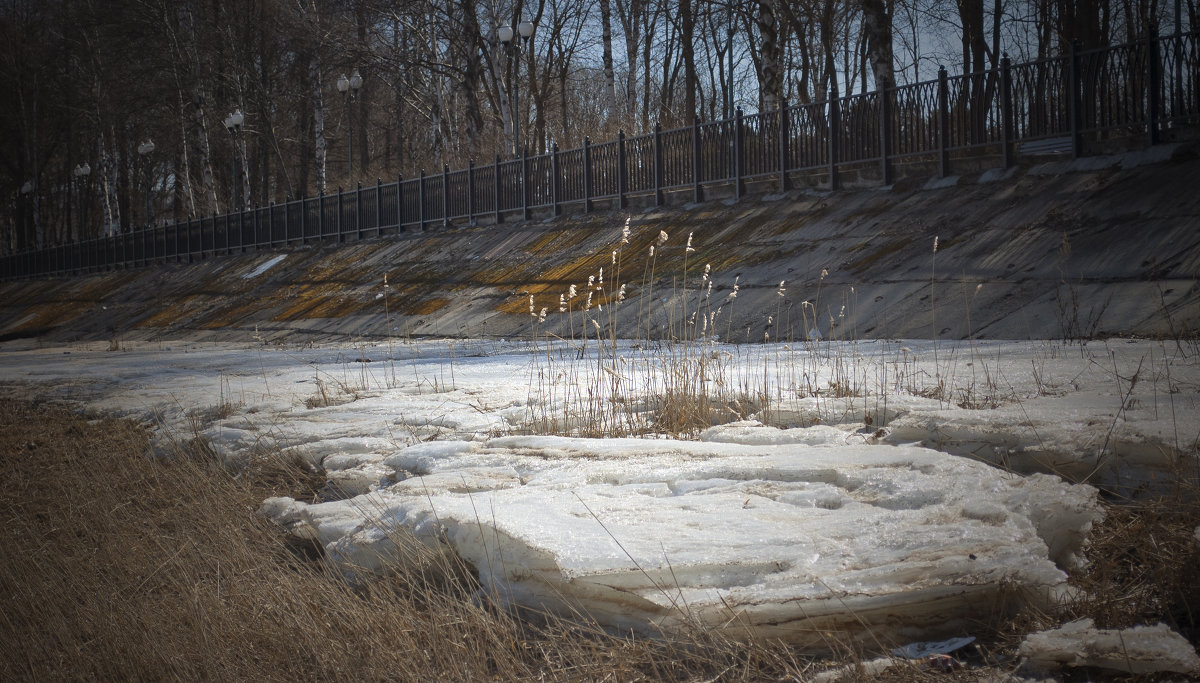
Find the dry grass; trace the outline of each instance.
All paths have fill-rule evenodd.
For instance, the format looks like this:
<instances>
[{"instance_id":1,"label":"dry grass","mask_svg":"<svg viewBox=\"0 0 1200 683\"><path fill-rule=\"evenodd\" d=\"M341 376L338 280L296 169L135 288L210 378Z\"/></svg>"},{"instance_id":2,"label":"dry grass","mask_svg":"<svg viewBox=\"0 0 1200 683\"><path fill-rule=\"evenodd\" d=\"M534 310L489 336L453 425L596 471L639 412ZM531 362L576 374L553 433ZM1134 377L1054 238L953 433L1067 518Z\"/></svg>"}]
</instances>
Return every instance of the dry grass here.
<instances>
[{"instance_id":1,"label":"dry grass","mask_svg":"<svg viewBox=\"0 0 1200 683\"><path fill-rule=\"evenodd\" d=\"M1089 567L1072 577L1072 583L1083 590L1082 598L1070 607L1072 616L1093 618L1099 628L1116 628L1164 622L1194 643L1200 642L1200 540L1195 535L1200 526L1200 498L1194 490L1164 498L1108 506L1105 520L1092 531L1088 547Z\"/></svg>"},{"instance_id":2,"label":"dry grass","mask_svg":"<svg viewBox=\"0 0 1200 683\"><path fill-rule=\"evenodd\" d=\"M17 679L485 680L547 679L556 680L758 680L801 676L808 664L777 644L734 644L704 632L683 643L618 638L592 627L527 614L520 618L472 597L475 588L469 568L432 557L416 557L406 572L347 580L327 574L315 548L300 548L285 541L279 529L256 513L260 500L271 494L311 495L311 478L288 478L282 466L246 470L236 480L195 447L159 459L150 454L146 430L123 420L90 421L58 408L9 401L0 406L0 478L5 490L0 589L6 604L0 615L0 672Z\"/></svg>"}]
</instances>

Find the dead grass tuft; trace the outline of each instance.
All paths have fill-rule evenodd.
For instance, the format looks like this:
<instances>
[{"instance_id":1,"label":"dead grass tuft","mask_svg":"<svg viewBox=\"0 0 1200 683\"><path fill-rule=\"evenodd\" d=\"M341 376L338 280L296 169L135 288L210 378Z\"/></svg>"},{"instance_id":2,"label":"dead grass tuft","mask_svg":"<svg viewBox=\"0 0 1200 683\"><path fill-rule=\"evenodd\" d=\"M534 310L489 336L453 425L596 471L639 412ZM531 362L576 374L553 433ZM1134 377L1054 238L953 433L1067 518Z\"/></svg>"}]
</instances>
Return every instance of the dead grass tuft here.
<instances>
[{"instance_id":1,"label":"dead grass tuft","mask_svg":"<svg viewBox=\"0 0 1200 683\"><path fill-rule=\"evenodd\" d=\"M262 498L298 484L292 495L304 495L306 474L287 474L289 462L280 458L246 468L235 479L197 442L166 457L153 456L145 429L128 421L109 419L89 421L62 409L19 402L0 403L0 482L7 494L1 531L0 594L6 597L0 616L0 671L16 679L409 680L754 680L802 677L810 665L782 646L768 643L736 644L702 632L683 643L618 637L584 621L570 622L535 614L514 615L478 598L471 569L450 556L417 547L406 565L379 574L330 575L317 547L286 541L280 529L256 513Z\"/></svg>"},{"instance_id":2,"label":"dead grass tuft","mask_svg":"<svg viewBox=\"0 0 1200 683\"><path fill-rule=\"evenodd\" d=\"M1087 552L1089 566L1072 576L1072 583L1082 590L1082 596L1071 607L1071 617L1092 617L1099 628L1118 628L1164 622L1193 643L1200 642L1200 539L1195 535L1200 527L1200 498L1194 490L1153 500L1107 505L1106 519L1091 532Z\"/></svg>"}]
</instances>

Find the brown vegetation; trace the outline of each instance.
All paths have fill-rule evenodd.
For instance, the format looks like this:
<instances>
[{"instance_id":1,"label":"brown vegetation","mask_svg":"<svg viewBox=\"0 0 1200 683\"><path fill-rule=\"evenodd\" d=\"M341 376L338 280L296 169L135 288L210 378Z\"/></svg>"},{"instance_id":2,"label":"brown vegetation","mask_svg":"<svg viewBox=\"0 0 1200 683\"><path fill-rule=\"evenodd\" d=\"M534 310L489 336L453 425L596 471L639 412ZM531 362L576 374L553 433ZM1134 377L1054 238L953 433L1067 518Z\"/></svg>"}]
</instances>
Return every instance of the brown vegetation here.
<instances>
[{"instance_id":1,"label":"brown vegetation","mask_svg":"<svg viewBox=\"0 0 1200 683\"><path fill-rule=\"evenodd\" d=\"M802 672L806 665L780 646L741 646L702 633L686 644L617 638L590 627L526 614L524 619L471 598L476 587L467 568L430 557L418 563L423 572L347 580L326 573L313 548L290 546L276 527L256 514L259 502L271 493L313 494L283 466L255 466L235 479L204 456L203 448L182 446L166 456L152 454L145 429L125 420L87 420L58 408L9 401L0 406L0 482L8 494L1 537L5 553L0 565L0 593L7 603L0 613L0 670L19 679L412 680L558 679L683 680L719 676L727 680L772 679Z\"/></svg>"}]
</instances>

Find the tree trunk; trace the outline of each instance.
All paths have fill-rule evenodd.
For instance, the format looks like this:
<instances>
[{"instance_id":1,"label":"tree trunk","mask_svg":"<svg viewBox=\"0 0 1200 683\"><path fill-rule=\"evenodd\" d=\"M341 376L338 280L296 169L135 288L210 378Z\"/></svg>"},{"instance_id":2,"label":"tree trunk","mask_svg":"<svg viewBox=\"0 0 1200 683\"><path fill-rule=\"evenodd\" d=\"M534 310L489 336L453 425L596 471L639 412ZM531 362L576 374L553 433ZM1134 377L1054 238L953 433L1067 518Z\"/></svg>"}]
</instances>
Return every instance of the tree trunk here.
<instances>
[{"instance_id":1,"label":"tree trunk","mask_svg":"<svg viewBox=\"0 0 1200 683\"><path fill-rule=\"evenodd\" d=\"M894 60L892 37L892 13L884 0L861 0L863 15L863 29L866 39L866 48L867 58L874 81L875 90L880 92L895 87Z\"/></svg>"},{"instance_id":2,"label":"tree trunk","mask_svg":"<svg viewBox=\"0 0 1200 683\"><path fill-rule=\"evenodd\" d=\"M483 119L477 93L482 75L482 66L480 58L481 41L481 30L477 20L476 0L459 0L459 6L463 19L462 42L459 46L460 52L462 78L458 83L459 98L463 104L464 131L467 145L467 158L472 159L478 158L480 138L483 130Z\"/></svg>"},{"instance_id":3,"label":"tree trunk","mask_svg":"<svg viewBox=\"0 0 1200 683\"><path fill-rule=\"evenodd\" d=\"M681 43L684 72L684 88L685 94L684 113L685 123L695 119L697 115L696 93L699 89L695 63L694 47L695 33L695 19L693 6L691 0L679 0L679 10L681 14Z\"/></svg>"},{"instance_id":4,"label":"tree trunk","mask_svg":"<svg viewBox=\"0 0 1200 683\"><path fill-rule=\"evenodd\" d=\"M625 39L625 49L627 62L626 85L622 110L622 118L628 123L632 118L636 110L637 74L638 57L640 42L641 17L644 12L644 0L617 0L618 17L621 23Z\"/></svg>"},{"instance_id":5,"label":"tree trunk","mask_svg":"<svg viewBox=\"0 0 1200 683\"><path fill-rule=\"evenodd\" d=\"M758 11L756 20L761 40L759 64L759 87L763 111L773 111L778 109L781 95L782 83L779 65L779 45L774 0L758 0Z\"/></svg>"},{"instance_id":6,"label":"tree trunk","mask_svg":"<svg viewBox=\"0 0 1200 683\"><path fill-rule=\"evenodd\" d=\"M326 174L327 142L325 135L325 109L323 101L323 95L320 59L315 53L310 57L309 66L309 78L312 97L313 114L314 158L315 189L318 194L325 192L327 179Z\"/></svg>"},{"instance_id":7,"label":"tree trunk","mask_svg":"<svg viewBox=\"0 0 1200 683\"><path fill-rule=\"evenodd\" d=\"M604 117L606 121L617 109L617 98L613 58L612 41L611 0L599 0L602 26L602 64L605 87L605 95L604 102L605 108Z\"/></svg>"}]
</instances>

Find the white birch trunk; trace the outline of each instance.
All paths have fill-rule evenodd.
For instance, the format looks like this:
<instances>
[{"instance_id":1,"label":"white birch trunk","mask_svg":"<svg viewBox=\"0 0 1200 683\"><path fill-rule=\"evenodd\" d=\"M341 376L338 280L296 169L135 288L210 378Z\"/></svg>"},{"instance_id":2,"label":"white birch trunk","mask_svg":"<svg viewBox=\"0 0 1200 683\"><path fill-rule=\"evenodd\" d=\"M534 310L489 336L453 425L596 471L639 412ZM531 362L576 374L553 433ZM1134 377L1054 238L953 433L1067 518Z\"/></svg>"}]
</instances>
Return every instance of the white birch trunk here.
<instances>
[{"instance_id":1,"label":"white birch trunk","mask_svg":"<svg viewBox=\"0 0 1200 683\"><path fill-rule=\"evenodd\" d=\"M326 187L326 171L327 141L325 135L325 108L323 102L323 92L321 80L320 58L314 54L311 58L309 64L309 74L313 100L314 142L314 166L316 189L318 194L323 193Z\"/></svg>"}]
</instances>

